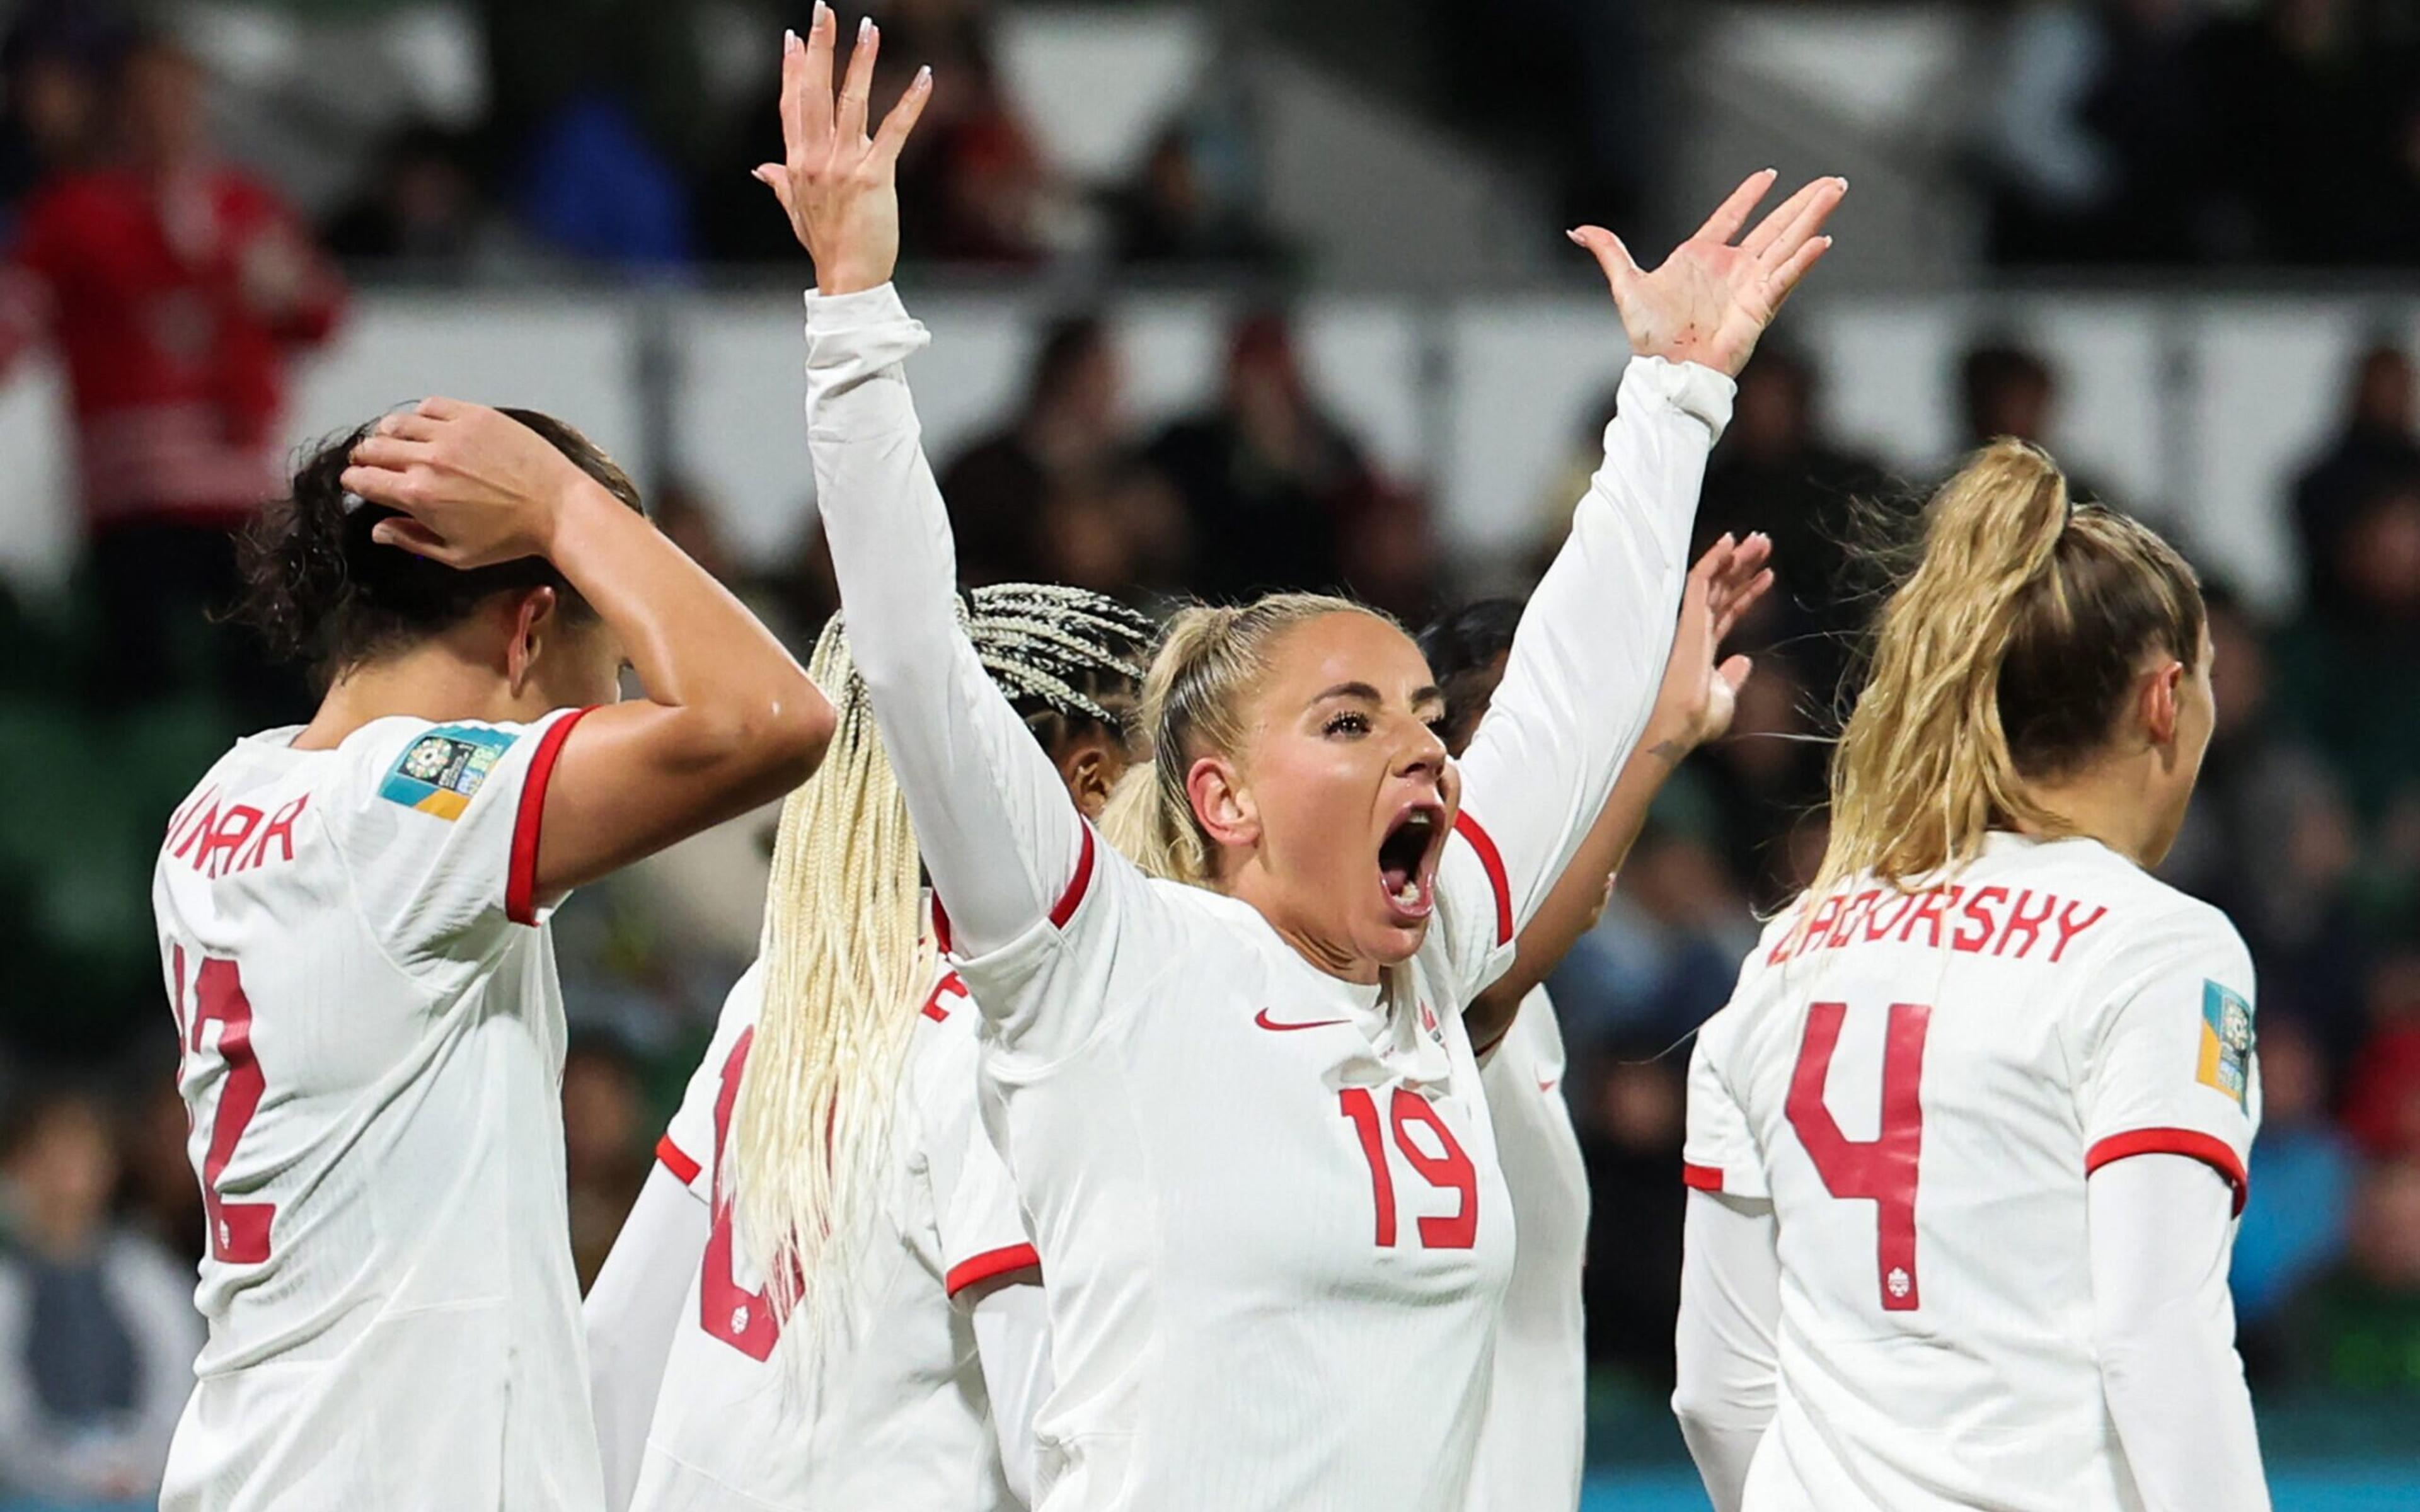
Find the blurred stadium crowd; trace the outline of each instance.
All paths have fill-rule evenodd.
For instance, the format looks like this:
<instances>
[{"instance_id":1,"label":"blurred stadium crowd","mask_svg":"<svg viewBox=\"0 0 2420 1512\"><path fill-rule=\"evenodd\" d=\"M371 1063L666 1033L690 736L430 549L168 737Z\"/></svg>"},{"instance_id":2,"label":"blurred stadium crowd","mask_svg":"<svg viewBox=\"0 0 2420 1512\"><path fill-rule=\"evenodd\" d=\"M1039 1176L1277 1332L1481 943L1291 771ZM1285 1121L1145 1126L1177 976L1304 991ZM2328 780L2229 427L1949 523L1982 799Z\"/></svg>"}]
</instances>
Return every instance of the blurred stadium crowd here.
<instances>
[{"instance_id":1,"label":"blurred stadium crowd","mask_svg":"<svg viewBox=\"0 0 2420 1512\"><path fill-rule=\"evenodd\" d=\"M209 153L200 61L96 0L30 0L0 39L0 365L48 348L69 374L85 515L73 591L58 599L0 592L0 768L9 776L0 877L0 1489L75 1500L140 1495L182 1401L197 1326L184 1300L202 1234L150 926L147 875L166 810L234 733L304 717L308 690L207 615L233 584L227 534L274 486L287 363L339 328L356 279L539 280L565 267L791 259L785 229L741 170L762 155L764 80L715 71L656 3L491 0L484 117L468 127L401 117L313 215L275 175ZM2245 1352L2273 1425L2301 1400L2329 1401L2329 1422L2420 1409L2420 389L2410 354L2383 339L2345 374L2343 413L2286 498L2304 566L2300 610L2275 619L2211 582L2220 726L2171 880L2228 910L2258 961L2266 1111L2234 1273ZM1855 532L1856 503L1908 502L1924 489L1818 427L1820 373L1784 329L1750 370L1707 479L1699 530L1772 532L1784 588L1741 638L1758 663L1730 738L1697 756L1667 792L1604 920L1555 979L1596 1203L1587 1300L1609 1454L1675 1447L1654 1403L1668 1381L1681 1214L1682 1041L1724 998L1758 920L1806 879L1821 851L1824 737L1882 563ZM2174 0L2029 6L2009 20L2006 93L1973 160L1996 255L2011 261L2400 265L2420 263L2420 7L2303 0L2213 8ZM1420 489L1385 472L1309 378L1279 302L1233 324L1211 405L1147 433L1127 422L1116 326L1088 316L1052 325L993 433L939 464L970 578L1064 579L1161 607L1180 597L1342 584L1416 625L1473 588L1438 545ZM982 0L902 0L884 8L886 68L933 61L947 84L903 177L911 257L999 270L1066 260L1283 272L1298 256L1257 212L1249 125L1213 101L1168 120L1131 181L1086 190L1057 177L998 87ZM754 949L771 815L712 833L574 901L557 924L577 1037L565 1080L576 1250L584 1277L602 1260L724 990ZM805 648L833 600L813 542L777 570L745 566L719 537L712 501L659 478L652 501L661 526ZM1960 365L1965 433L2057 443L2056 354L1987 341ZM1539 4L1577 33L1646 23L1650 8L1607 7L1594 20ZM1605 39L1572 54L1584 99ZM1582 156L1574 185L1622 193ZM1593 434L1571 439L1574 480L1593 455Z\"/></svg>"}]
</instances>

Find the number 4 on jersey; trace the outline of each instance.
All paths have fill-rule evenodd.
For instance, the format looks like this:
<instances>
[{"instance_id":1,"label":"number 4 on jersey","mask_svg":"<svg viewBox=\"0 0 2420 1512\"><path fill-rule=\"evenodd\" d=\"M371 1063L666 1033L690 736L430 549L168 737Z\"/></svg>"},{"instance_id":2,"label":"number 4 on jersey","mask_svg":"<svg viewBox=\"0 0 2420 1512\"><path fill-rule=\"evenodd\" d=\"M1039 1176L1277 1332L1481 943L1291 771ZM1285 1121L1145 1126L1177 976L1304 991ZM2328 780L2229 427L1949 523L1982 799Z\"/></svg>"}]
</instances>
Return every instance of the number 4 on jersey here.
<instances>
[{"instance_id":1,"label":"number 4 on jersey","mask_svg":"<svg viewBox=\"0 0 2420 1512\"><path fill-rule=\"evenodd\" d=\"M1812 1003L1786 1104L1787 1118L1832 1196L1872 1201L1876 1204L1881 1304L1885 1312L1915 1311L1918 1306L1916 1207L1923 1118L1919 1087L1931 1007L1902 1003L1890 1006L1885 1042L1879 1133L1871 1141L1846 1139L1824 1102L1825 1086L1847 1011L1843 1002Z\"/></svg>"}]
</instances>

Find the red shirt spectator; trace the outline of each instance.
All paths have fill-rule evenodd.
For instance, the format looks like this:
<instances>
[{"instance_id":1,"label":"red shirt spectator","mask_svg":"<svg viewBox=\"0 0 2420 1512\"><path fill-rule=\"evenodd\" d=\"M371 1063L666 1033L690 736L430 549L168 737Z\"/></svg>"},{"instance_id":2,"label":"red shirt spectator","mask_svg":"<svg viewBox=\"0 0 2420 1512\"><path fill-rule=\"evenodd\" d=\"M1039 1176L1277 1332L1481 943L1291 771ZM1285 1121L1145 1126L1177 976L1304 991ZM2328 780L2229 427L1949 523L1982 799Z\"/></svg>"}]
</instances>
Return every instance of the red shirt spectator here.
<instances>
[{"instance_id":1,"label":"red shirt spectator","mask_svg":"<svg viewBox=\"0 0 2420 1512\"><path fill-rule=\"evenodd\" d=\"M223 526L239 520L278 489L285 357L290 347L322 341L334 327L344 293L271 192L232 168L195 165L164 181L130 167L67 175L38 193L27 207L0 293L0 368L46 334L64 359L72 395L83 495L90 524L167 515Z\"/></svg>"}]
</instances>

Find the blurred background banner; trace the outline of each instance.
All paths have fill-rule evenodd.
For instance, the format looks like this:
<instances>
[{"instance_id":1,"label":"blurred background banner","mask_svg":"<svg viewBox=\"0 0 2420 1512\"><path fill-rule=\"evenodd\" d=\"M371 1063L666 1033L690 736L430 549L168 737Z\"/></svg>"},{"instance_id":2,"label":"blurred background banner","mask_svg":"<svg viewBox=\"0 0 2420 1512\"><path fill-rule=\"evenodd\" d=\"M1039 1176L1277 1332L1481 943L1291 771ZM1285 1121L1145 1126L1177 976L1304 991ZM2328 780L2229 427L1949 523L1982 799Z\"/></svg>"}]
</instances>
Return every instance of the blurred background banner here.
<instances>
[{"instance_id":1,"label":"blurred background banner","mask_svg":"<svg viewBox=\"0 0 2420 1512\"><path fill-rule=\"evenodd\" d=\"M2149 517L2194 557L2211 590L2220 725L2170 879L2227 909L2257 958L2267 1111L2234 1268L2239 1319L2282 1510L2420 1506L2420 0L2100 0L1832 4L1812 0L1223 0L1068 6L994 0L875 0L885 36L878 108L926 61L939 89L902 170L908 291L937 340L915 366L916 395L971 579L1063 579L1161 609L1186 595L1342 585L1417 624L1474 596L1527 588L1592 465L1625 347L1595 271L1559 233L1586 220L1657 254L1750 169L1854 180L1823 274L1766 339L1709 470L1699 532L1771 532L1782 585L1741 637L1759 662L1733 732L1671 783L1603 922L1555 979L1596 1209L1589 1271L1591 1509L1703 1506L1668 1412L1685 1037L1723 1000L1757 927L1821 855L1823 751L1880 569L1859 507L1909 505L1977 442L2008 433L2048 444L2086 492ZM188 1378L199 1219L147 885L166 812L234 734L302 717L309 690L212 615L235 584L229 533L275 492L293 447L433 392L539 408L571 420L642 478L661 525L803 650L832 606L803 440L798 292L811 272L751 166L776 154L772 95L787 0L313 0L136 6L117 0L0 0L0 1506L144 1505ZM576 897L556 930L576 1037L565 1080L575 1250L586 1276L607 1251L724 991L756 947L769 827L758 814Z\"/></svg>"}]
</instances>

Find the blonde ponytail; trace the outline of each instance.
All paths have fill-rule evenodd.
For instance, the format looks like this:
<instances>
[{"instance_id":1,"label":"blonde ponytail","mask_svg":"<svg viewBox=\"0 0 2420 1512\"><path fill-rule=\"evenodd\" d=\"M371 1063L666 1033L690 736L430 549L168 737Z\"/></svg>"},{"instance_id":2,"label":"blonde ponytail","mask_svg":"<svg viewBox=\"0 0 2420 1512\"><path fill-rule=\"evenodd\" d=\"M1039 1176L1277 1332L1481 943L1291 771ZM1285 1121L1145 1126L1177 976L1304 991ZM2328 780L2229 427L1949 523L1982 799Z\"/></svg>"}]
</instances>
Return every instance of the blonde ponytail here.
<instances>
[{"instance_id":1,"label":"blonde ponytail","mask_svg":"<svg viewBox=\"0 0 2420 1512\"><path fill-rule=\"evenodd\" d=\"M1193 811L1187 782L1193 761L1205 752L1234 752L1243 746L1246 697L1267 668L1276 640L1296 625L1330 613L1353 613L1393 622L1371 608L1333 595L1291 593L1267 594L1247 606L1193 606L1171 618L1143 683L1138 723L1149 742L1149 759L1129 768L1109 798L1099 825L1106 840L1150 875L1203 887L1216 882L1211 846Z\"/></svg>"},{"instance_id":2,"label":"blonde ponytail","mask_svg":"<svg viewBox=\"0 0 2420 1512\"><path fill-rule=\"evenodd\" d=\"M2042 450L2005 439L1979 450L1931 501L1916 566L1885 603L1873 636L1870 672L1833 754L1830 841L1810 893L1820 894L1860 873L1898 887L1974 857L1990 829L2015 826L2055 835L2063 826L2030 795L2028 783L2073 769L2105 743L2142 654L2155 646L2190 663L2198 658L2203 606L2191 568L2149 528L2099 505L2071 505L2065 476Z\"/></svg>"},{"instance_id":3,"label":"blonde ponytail","mask_svg":"<svg viewBox=\"0 0 2420 1512\"><path fill-rule=\"evenodd\" d=\"M818 640L809 672L836 706L838 725L822 764L784 803L774 856L763 933L764 1003L746 1063L729 1138L739 1231L747 1253L764 1274L778 1317L822 1292L810 1278L841 1265L879 1194L896 1092L916 1013L937 969L937 950L923 926L919 852L907 807L836 618Z\"/></svg>"}]
</instances>

